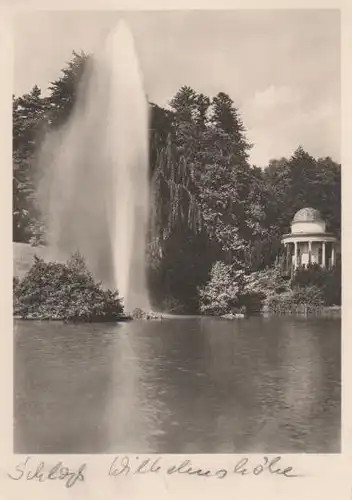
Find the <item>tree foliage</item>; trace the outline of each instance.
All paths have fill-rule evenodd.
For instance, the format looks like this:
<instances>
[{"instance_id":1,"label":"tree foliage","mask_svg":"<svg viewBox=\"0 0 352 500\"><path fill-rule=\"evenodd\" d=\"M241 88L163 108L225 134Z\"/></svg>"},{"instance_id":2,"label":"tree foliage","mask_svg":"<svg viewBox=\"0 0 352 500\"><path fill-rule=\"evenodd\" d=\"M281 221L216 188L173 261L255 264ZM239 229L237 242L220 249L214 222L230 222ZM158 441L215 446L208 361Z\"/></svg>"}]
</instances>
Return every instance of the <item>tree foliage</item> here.
<instances>
[{"instance_id":1,"label":"tree foliage","mask_svg":"<svg viewBox=\"0 0 352 500\"><path fill-rule=\"evenodd\" d=\"M303 287L299 287L287 293L273 295L268 298L268 310L274 314L309 314L318 312L322 309L324 302L323 294L320 288L314 285Z\"/></svg>"},{"instance_id":2,"label":"tree foliage","mask_svg":"<svg viewBox=\"0 0 352 500\"><path fill-rule=\"evenodd\" d=\"M299 145L290 158L274 158L264 170L249 164L251 146L238 109L230 96L222 91L211 97L186 85L178 90L171 100L167 109L150 102L150 181L153 200L148 241L149 280L155 305L175 311L198 312L200 307L205 311L207 283L213 288L216 277L227 269L247 276L259 272L264 275L269 267L273 266L281 248L280 236L289 230L291 221L296 211L309 205L319 210L331 230L340 235L341 223L341 166L329 158L314 158ZM27 94L13 98L13 231L15 241L30 241L37 244L45 242L45 232L35 198L36 170L36 155L47 132L65 124L70 117L75 105L84 73L88 69L93 56L74 52L72 58L55 81L51 82L48 95L44 97L37 85ZM198 290L203 290L201 301Z\"/></svg>"},{"instance_id":3,"label":"tree foliage","mask_svg":"<svg viewBox=\"0 0 352 500\"><path fill-rule=\"evenodd\" d=\"M34 86L30 92L20 97L13 96L12 102L13 114L13 236L15 241L22 241L30 238L30 226L38 215L37 208L35 202L35 190L36 168L35 156L45 135L48 125L48 113L49 105L48 100L41 95L41 91L38 86Z\"/></svg>"},{"instance_id":4,"label":"tree foliage","mask_svg":"<svg viewBox=\"0 0 352 500\"><path fill-rule=\"evenodd\" d=\"M76 99L78 86L89 57L83 53L79 54L73 52L73 58L62 71L62 77L50 84L49 91L49 96L43 96L40 88L36 84L30 92L18 97L13 96L12 102L13 108L13 235L14 241L28 242L32 238L37 239L42 237L37 234L37 229L41 226L40 213L35 198L36 185L38 173L36 167L37 154L47 133L65 122L69 117Z\"/></svg>"},{"instance_id":5,"label":"tree foliage","mask_svg":"<svg viewBox=\"0 0 352 500\"><path fill-rule=\"evenodd\" d=\"M24 278L14 282L14 314L23 318L88 322L95 321L108 321L120 319L123 309L117 291L104 290L100 284L95 282L80 255L76 254L65 264L53 262L48 263L35 256L34 264Z\"/></svg>"},{"instance_id":6,"label":"tree foliage","mask_svg":"<svg viewBox=\"0 0 352 500\"><path fill-rule=\"evenodd\" d=\"M239 305L239 296L243 287L244 277L244 272L240 270L237 270L232 266L218 260L212 267L209 281L204 288L200 290L200 309L202 313L214 315L223 315L232 312L234 308Z\"/></svg>"},{"instance_id":7,"label":"tree foliage","mask_svg":"<svg viewBox=\"0 0 352 500\"><path fill-rule=\"evenodd\" d=\"M341 263L339 260L333 269L325 269L315 264L310 265L306 268L301 268L296 271L292 281L292 285L293 289L315 286L321 291L325 305L328 306L337 305L341 305Z\"/></svg>"}]
</instances>

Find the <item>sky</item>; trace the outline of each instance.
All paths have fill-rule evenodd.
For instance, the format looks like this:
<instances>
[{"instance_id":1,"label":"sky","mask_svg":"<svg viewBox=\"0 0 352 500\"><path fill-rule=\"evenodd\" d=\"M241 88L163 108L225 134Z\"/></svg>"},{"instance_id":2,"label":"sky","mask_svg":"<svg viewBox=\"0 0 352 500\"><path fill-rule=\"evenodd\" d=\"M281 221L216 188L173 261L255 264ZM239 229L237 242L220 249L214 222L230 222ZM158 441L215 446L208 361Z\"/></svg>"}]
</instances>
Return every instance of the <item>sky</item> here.
<instances>
[{"instance_id":1,"label":"sky","mask_svg":"<svg viewBox=\"0 0 352 500\"><path fill-rule=\"evenodd\" d=\"M45 93L51 81L59 78L61 70L71 58L72 50L94 53L108 31L122 18L128 22L133 33L148 96L152 102L165 106L182 85L189 85L197 91L213 96L222 91L229 94L238 110L247 131L248 140L253 144L249 162L261 167L267 165L270 159L290 156L300 144L314 157L330 156L336 161L340 161L340 16L338 10L246 10L216 11L196 10L191 11L142 11L32 12L18 14L15 24L14 94L20 95L29 91L36 83Z\"/></svg>"}]
</instances>

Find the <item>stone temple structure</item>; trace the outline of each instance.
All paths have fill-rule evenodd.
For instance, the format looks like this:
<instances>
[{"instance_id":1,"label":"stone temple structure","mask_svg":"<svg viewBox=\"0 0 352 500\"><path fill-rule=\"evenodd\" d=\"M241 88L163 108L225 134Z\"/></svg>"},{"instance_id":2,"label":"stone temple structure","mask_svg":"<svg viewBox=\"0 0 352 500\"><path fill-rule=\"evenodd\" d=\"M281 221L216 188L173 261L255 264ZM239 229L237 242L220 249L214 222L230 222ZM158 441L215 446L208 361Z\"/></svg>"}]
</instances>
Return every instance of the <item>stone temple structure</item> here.
<instances>
[{"instance_id":1,"label":"stone temple structure","mask_svg":"<svg viewBox=\"0 0 352 500\"><path fill-rule=\"evenodd\" d=\"M317 264L322 267L328 269L335 266L336 262L336 256L338 249L338 242L336 238L332 233L326 232L326 223L322 218L318 210L309 207L299 210L295 215L291 224L291 232L282 236L282 242L285 248L285 266L287 271L294 270L299 267L305 267L311 264Z\"/></svg>"}]
</instances>

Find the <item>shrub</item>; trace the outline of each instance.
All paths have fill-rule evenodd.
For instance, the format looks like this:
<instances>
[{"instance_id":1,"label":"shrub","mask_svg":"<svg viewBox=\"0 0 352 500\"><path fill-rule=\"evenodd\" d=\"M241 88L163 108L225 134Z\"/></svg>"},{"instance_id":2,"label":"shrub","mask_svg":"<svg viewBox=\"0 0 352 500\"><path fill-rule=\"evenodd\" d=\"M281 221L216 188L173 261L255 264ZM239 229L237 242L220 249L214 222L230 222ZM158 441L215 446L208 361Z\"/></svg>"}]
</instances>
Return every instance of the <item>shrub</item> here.
<instances>
[{"instance_id":1,"label":"shrub","mask_svg":"<svg viewBox=\"0 0 352 500\"><path fill-rule=\"evenodd\" d=\"M316 286L312 285L313 286L298 287L294 290L281 294L274 294L268 298L267 304L269 312L276 314L299 314L316 312L320 310L324 303L322 291Z\"/></svg>"},{"instance_id":2,"label":"shrub","mask_svg":"<svg viewBox=\"0 0 352 500\"><path fill-rule=\"evenodd\" d=\"M200 304L200 311L205 314L221 315L233 312L244 306L247 312L258 312L265 309L272 313L286 314L307 313L319 310L324 306L341 305L341 267L337 266L329 271L314 265L304 269L297 270L291 283L283 279L279 267L274 267L248 274L222 262L216 262L212 268L209 281L199 292Z\"/></svg>"},{"instance_id":3,"label":"shrub","mask_svg":"<svg viewBox=\"0 0 352 500\"><path fill-rule=\"evenodd\" d=\"M117 291L104 290L100 283L96 283L87 268L83 259L79 254L75 254L66 264L51 262L47 263L36 257L33 265L25 277L14 286L14 314L24 318L57 319L71 321L105 321L118 320L124 311Z\"/></svg>"},{"instance_id":4,"label":"shrub","mask_svg":"<svg viewBox=\"0 0 352 500\"><path fill-rule=\"evenodd\" d=\"M295 288L295 287L316 286L321 288L324 284L326 277L326 271L317 264L312 264L305 267L301 267L296 270L293 277L292 282L292 287Z\"/></svg>"},{"instance_id":5,"label":"shrub","mask_svg":"<svg viewBox=\"0 0 352 500\"><path fill-rule=\"evenodd\" d=\"M296 288L293 292L293 299L295 304L300 305L304 305L311 309L318 308L322 307L324 303L324 298L321 289L314 285L309 286Z\"/></svg>"},{"instance_id":6,"label":"shrub","mask_svg":"<svg viewBox=\"0 0 352 500\"><path fill-rule=\"evenodd\" d=\"M20 280L18 276L14 276L13 279L13 290L15 291L18 286L20 282Z\"/></svg>"},{"instance_id":7,"label":"shrub","mask_svg":"<svg viewBox=\"0 0 352 500\"><path fill-rule=\"evenodd\" d=\"M329 306L336 305L341 305L341 265L340 262L337 266L330 270L326 274L326 279L325 284L323 288L324 299L325 305Z\"/></svg>"},{"instance_id":8,"label":"shrub","mask_svg":"<svg viewBox=\"0 0 352 500\"><path fill-rule=\"evenodd\" d=\"M318 287L321 291L324 303L326 306L337 305L341 305L341 266L339 262L334 268L328 270L324 269L317 265L312 265L305 268L301 268L296 271L292 281L292 286L293 290L304 287L309 287L313 286Z\"/></svg>"},{"instance_id":9,"label":"shrub","mask_svg":"<svg viewBox=\"0 0 352 500\"><path fill-rule=\"evenodd\" d=\"M287 291L288 284L283 279L279 268L275 267L246 274L242 271L236 270L231 265L227 265L222 262L217 262L211 270L210 279L204 288L199 291L201 312L206 314L221 315L233 312L237 312L241 307L246 309L247 312L260 312L268 297L280 291Z\"/></svg>"},{"instance_id":10,"label":"shrub","mask_svg":"<svg viewBox=\"0 0 352 500\"><path fill-rule=\"evenodd\" d=\"M200 307L200 311L205 314L220 315L226 314L232 312L234 308L239 306L239 294L243 287L244 273L245 272L236 270L232 266L219 261L213 265L210 274L210 279L207 284L203 288L199 290Z\"/></svg>"},{"instance_id":11,"label":"shrub","mask_svg":"<svg viewBox=\"0 0 352 500\"><path fill-rule=\"evenodd\" d=\"M135 319L140 319L144 318L146 314L143 310L139 308L135 308L132 312L132 318Z\"/></svg>"},{"instance_id":12,"label":"shrub","mask_svg":"<svg viewBox=\"0 0 352 500\"><path fill-rule=\"evenodd\" d=\"M267 268L267 269L251 273L245 276L245 282L243 290L240 297L240 302L245 305L248 312L259 312L270 296L287 291L288 284L282 279L280 268L278 267Z\"/></svg>"}]
</instances>

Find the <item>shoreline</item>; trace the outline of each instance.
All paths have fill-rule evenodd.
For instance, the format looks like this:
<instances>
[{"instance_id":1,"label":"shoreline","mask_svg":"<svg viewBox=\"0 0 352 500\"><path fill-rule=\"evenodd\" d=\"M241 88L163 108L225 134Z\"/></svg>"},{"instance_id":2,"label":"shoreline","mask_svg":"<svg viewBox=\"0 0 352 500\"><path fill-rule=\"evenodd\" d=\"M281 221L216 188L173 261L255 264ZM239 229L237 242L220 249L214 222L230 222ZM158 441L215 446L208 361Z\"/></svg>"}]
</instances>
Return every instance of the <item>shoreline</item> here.
<instances>
[{"instance_id":1,"label":"shoreline","mask_svg":"<svg viewBox=\"0 0 352 500\"><path fill-rule=\"evenodd\" d=\"M222 320L233 321L244 319L248 319L252 317L286 317L327 318L342 318L342 306L323 306L320 310L312 312L306 314L302 313L289 313L285 312L281 313L272 313L265 311L260 312L256 314L249 314L240 318L235 316L233 318L229 317L209 315L192 315L192 317L201 319L208 318L212 319L217 318ZM128 316L123 316L117 319L108 319L104 321L103 319L88 321L71 320L71 321L60 318L34 317L29 317L25 318L17 315L13 315L13 321L27 321L60 322L70 324L109 323L122 323L132 321L157 321L153 318L147 318L135 319ZM185 317L189 317L189 315L179 315L175 316L165 313L164 319L182 319Z\"/></svg>"}]
</instances>

